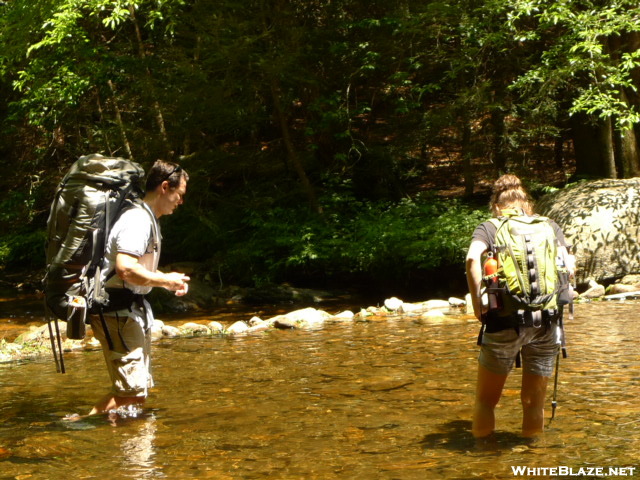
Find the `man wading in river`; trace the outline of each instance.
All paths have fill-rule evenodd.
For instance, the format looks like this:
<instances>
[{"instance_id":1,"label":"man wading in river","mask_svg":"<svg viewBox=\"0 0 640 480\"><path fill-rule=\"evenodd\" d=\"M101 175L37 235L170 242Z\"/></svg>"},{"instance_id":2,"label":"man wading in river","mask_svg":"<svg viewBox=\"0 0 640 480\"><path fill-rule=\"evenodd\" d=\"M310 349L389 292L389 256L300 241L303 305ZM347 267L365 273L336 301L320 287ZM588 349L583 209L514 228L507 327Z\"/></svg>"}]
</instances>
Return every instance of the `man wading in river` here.
<instances>
[{"instance_id":1,"label":"man wading in river","mask_svg":"<svg viewBox=\"0 0 640 480\"><path fill-rule=\"evenodd\" d=\"M552 374L561 339L560 321L562 305L557 295L573 273L574 258L568 254L563 233L557 224L551 220L533 215L531 203L517 176L505 174L495 182L491 202L491 211L495 218L478 226L473 235L466 259L467 278L475 315L482 325L479 341L481 345L472 429L473 437L482 438L490 436L495 428L495 408L501 396L506 379L519 355L522 359L522 375L521 398L523 411L522 434L527 438L543 432L544 408L548 379ZM489 305L483 305L481 288L483 280L482 257L498 260L489 276L485 271ZM559 275L558 258L565 267Z\"/></svg>"},{"instance_id":2,"label":"man wading in river","mask_svg":"<svg viewBox=\"0 0 640 480\"><path fill-rule=\"evenodd\" d=\"M130 308L106 314L106 333L99 318L92 317L91 324L94 334L101 344L112 384L112 391L95 404L89 415L114 411L122 415L136 415L138 410L142 406L153 383L150 368L151 327L154 319L152 309L144 297L154 287L162 287L180 296L187 294L189 277L178 272L164 273L157 271L161 239L158 219L164 215L171 215L183 201L186 193L188 175L179 165L159 160L151 167L147 177L143 203L126 210L115 223L109 236L103 272L107 290L111 298L130 298Z\"/></svg>"}]
</instances>

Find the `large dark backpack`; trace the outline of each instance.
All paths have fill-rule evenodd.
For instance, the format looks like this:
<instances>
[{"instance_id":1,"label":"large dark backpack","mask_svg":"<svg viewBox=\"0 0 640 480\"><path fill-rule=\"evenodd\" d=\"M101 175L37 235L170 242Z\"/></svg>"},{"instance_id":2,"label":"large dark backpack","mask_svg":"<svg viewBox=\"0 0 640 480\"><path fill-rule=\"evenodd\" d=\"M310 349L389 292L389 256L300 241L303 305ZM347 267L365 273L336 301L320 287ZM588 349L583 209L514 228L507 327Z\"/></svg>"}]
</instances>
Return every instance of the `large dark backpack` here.
<instances>
[{"instance_id":1,"label":"large dark backpack","mask_svg":"<svg viewBox=\"0 0 640 480\"><path fill-rule=\"evenodd\" d=\"M56 318L67 322L67 337L80 339L84 337L86 314L97 311L106 305L107 298L101 283L101 271L107 239L112 226L122 211L140 198L143 190L144 171L137 163L121 158L104 157L98 153L81 157L73 164L57 188L47 224L47 235L46 254L47 270L43 281L46 307Z\"/></svg>"}]
</instances>

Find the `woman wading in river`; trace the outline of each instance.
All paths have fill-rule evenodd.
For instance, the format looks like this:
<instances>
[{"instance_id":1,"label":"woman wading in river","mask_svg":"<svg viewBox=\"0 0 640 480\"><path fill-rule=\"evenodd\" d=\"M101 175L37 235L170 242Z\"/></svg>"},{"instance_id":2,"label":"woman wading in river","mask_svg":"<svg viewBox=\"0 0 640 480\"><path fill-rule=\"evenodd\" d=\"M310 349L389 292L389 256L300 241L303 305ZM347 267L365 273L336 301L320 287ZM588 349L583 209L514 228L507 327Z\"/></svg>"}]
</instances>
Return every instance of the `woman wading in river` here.
<instances>
[{"instance_id":1,"label":"woman wading in river","mask_svg":"<svg viewBox=\"0 0 640 480\"><path fill-rule=\"evenodd\" d=\"M475 316L483 323L472 428L472 434L477 438L485 438L492 434L495 428L495 408L501 396L505 382L519 353L522 359L522 375L521 398L523 412L522 433L526 438L542 433L544 424L544 408L548 379L552 374L561 338L559 307L541 311L539 317L522 315L520 309L517 313L489 311L488 305L483 305L481 293L483 276L482 260L489 252L496 253L495 241L499 223L494 220L482 223L475 229L466 259L467 278ZM573 275L573 257L569 256L562 231L555 222L534 216L531 202L518 177L508 174L499 178L494 185L490 205L493 216L501 219L516 217L523 222L545 224L539 228L545 229L551 244L555 241L558 255L563 258L569 274ZM556 267L554 257L553 274Z\"/></svg>"}]
</instances>

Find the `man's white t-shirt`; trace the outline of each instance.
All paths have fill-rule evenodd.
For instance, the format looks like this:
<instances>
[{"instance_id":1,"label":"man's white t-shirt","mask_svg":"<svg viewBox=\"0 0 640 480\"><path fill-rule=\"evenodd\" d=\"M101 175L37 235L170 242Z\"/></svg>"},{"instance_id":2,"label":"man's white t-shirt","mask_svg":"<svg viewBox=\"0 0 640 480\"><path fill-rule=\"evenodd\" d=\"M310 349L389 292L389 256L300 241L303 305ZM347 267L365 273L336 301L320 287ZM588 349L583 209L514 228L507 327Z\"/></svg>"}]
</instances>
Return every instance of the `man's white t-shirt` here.
<instances>
[{"instance_id":1,"label":"man's white t-shirt","mask_svg":"<svg viewBox=\"0 0 640 480\"><path fill-rule=\"evenodd\" d=\"M101 280L106 281L105 288L126 288L137 294L145 295L151 291L153 287L134 285L126 282L111 273L115 268L117 253L124 253L138 258L140 263L149 271L156 271L158 267L161 240L160 229L157 220L148 206L143 203L130 208L123 212L114 225L107 241L106 251ZM133 311L127 315L142 321L149 326L153 319L150 307L146 315L140 311L136 313L135 304ZM112 275L107 281L107 276Z\"/></svg>"}]
</instances>

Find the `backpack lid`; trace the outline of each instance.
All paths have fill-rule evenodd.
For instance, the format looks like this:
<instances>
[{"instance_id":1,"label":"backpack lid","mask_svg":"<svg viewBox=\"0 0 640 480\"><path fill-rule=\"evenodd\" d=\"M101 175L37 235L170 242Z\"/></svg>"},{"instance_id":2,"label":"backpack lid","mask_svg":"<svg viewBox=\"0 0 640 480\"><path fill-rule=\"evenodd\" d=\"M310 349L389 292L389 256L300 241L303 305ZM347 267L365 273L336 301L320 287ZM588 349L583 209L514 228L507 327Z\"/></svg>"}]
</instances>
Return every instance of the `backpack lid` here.
<instances>
[{"instance_id":1,"label":"backpack lid","mask_svg":"<svg viewBox=\"0 0 640 480\"><path fill-rule=\"evenodd\" d=\"M500 213L501 213L500 217L522 216L527 216L522 208L510 207L512 208L501 209Z\"/></svg>"},{"instance_id":2,"label":"backpack lid","mask_svg":"<svg viewBox=\"0 0 640 480\"><path fill-rule=\"evenodd\" d=\"M73 181L78 181L84 183L98 184L110 187L116 187L128 183L132 183L135 192L142 192L142 182L144 178L144 171L140 165L135 162L119 157L105 157L99 154L93 154L81 157L70 167L68 172L62 180L62 184Z\"/></svg>"}]
</instances>

